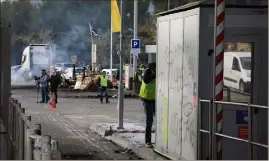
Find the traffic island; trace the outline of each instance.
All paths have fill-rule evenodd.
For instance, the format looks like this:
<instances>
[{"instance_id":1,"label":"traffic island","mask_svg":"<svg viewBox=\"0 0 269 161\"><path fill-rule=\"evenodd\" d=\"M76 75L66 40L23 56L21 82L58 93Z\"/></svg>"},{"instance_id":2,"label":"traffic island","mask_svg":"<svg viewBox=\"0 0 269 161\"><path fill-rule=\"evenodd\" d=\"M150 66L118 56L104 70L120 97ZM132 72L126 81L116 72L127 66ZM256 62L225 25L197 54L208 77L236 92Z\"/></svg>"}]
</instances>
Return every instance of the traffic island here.
<instances>
[{"instance_id":1,"label":"traffic island","mask_svg":"<svg viewBox=\"0 0 269 161\"><path fill-rule=\"evenodd\" d=\"M124 123L124 129L117 130L117 125L119 124L113 123L94 123L96 124L91 124L89 128L90 130L95 132L116 144L126 149L130 150L137 155L137 156L146 160L166 160L168 159L154 152L152 148L148 148L144 147L145 127L143 124L139 123ZM155 144L155 129L153 129L152 139L153 143L154 146Z\"/></svg>"}]
</instances>

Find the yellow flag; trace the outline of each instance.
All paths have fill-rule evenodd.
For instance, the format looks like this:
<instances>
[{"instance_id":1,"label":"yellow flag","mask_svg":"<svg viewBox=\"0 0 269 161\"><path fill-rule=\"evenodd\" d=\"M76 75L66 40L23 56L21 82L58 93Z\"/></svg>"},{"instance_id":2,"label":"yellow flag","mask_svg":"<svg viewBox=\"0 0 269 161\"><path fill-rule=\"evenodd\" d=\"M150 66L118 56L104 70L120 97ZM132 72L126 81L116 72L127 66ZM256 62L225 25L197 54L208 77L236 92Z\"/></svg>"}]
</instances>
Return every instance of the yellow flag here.
<instances>
[{"instance_id":1,"label":"yellow flag","mask_svg":"<svg viewBox=\"0 0 269 161\"><path fill-rule=\"evenodd\" d=\"M117 2L117 0L111 0L111 18L112 28L112 32L120 32L121 28L120 19L120 14Z\"/></svg>"}]
</instances>

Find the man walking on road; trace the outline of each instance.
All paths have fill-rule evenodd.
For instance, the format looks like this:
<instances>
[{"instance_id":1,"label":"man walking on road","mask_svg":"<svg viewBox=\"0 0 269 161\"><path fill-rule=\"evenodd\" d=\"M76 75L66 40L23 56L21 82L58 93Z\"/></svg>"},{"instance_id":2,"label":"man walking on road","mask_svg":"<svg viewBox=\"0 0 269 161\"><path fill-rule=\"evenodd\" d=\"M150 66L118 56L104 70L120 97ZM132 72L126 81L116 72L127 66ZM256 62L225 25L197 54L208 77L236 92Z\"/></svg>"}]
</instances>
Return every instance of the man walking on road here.
<instances>
[{"instance_id":1,"label":"man walking on road","mask_svg":"<svg viewBox=\"0 0 269 161\"><path fill-rule=\"evenodd\" d=\"M155 84L156 76L156 63L149 63L142 76L142 82L140 90L140 94L139 94L143 103L145 113L146 117L146 121L145 138L145 146L148 148L153 148L152 142L151 141L152 133L152 129L153 119L155 115L155 94L156 82Z\"/></svg>"},{"instance_id":2,"label":"man walking on road","mask_svg":"<svg viewBox=\"0 0 269 161\"><path fill-rule=\"evenodd\" d=\"M109 103L107 89L108 83L108 79L106 75L106 73L107 72L103 71L101 76L100 74L97 80L97 84L99 85L100 89L100 100L102 104L103 102L103 95L105 95L106 101L106 103Z\"/></svg>"}]
</instances>

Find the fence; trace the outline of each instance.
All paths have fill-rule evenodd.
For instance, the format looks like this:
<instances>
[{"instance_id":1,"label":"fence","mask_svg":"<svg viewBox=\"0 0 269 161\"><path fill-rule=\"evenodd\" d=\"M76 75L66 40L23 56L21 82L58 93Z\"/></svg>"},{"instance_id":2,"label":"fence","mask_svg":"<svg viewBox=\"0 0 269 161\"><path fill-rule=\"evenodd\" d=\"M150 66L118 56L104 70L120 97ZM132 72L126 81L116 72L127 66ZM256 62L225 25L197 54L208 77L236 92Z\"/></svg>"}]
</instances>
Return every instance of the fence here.
<instances>
[{"instance_id":1,"label":"fence","mask_svg":"<svg viewBox=\"0 0 269 161\"><path fill-rule=\"evenodd\" d=\"M241 101L245 102L249 102L251 98L251 94L236 90L232 89L228 87L227 87L223 89L227 94L227 95L228 96L224 97L225 101L230 102L236 102L238 101L243 102ZM238 100L235 99L235 100L232 99L232 95L234 94L238 94L245 97L245 100L241 98Z\"/></svg>"},{"instance_id":2,"label":"fence","mask_svg":"<svg viewBox=\"0 0 269 161\"><path fill-rule=\"evenodd\" d=\"M247 146L248 152L248 160L252 160L253 158L253 146L264 148L266 150L268 149L268 145L253 140L252 133L253 130L252 117L253 110L261 109L268 110L268 107L264 106L242 103L227 102L221 101L215 101L215 102L208 100L199 100L198 117L198 156L200 160L202 154L201 150L201 146L203 143L202 144L201 134L206 134L208 143L208 149L206 150L208 153L207 155L209 160L215 160L216 158L216 137L218 136L226 139L247 143L248 147ZM217 133L216 118L216 110L218 106L221 106L224 111L227 106L228 105L233 106L237 106L248 111L248 121L247 125L248 129L248 135L247 139L244 139L226 134L221 133ZM205 119L202 119L202 109L203 111L205 107L209 108L207 109L209 110L205 113L208 118L206 118L206 122L207 125L202 127L202 120L204 121ZM208 106L204 106L202 105L207 104L208 104ZM215 107L212 105L215 104Z\"/></svg>"},{"instance_id":3,"label":"fence","mask_svg":"<svg viewBox=\"0 0 269 161\"><path fill-rule=\"evenodd\" d=\"M61 154L58 148L58 144L55 140L51 140L51 136L47 135L41 135L41 124L32 124L31 120L31 116L26 116L24 108L21 108L21 104L15 99L11 97L10 102L9 118L7 130L7 152L9 160L61 160Z\"/></svg>"}]
</instances>

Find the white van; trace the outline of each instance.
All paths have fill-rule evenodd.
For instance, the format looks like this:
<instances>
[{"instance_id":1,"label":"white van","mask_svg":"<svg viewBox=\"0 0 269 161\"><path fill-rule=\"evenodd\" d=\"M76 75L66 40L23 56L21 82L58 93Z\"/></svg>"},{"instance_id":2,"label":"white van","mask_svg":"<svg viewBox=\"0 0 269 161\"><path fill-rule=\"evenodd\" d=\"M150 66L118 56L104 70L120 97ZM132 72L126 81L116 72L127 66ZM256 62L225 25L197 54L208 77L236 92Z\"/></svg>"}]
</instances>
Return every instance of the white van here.
<instances>
[{"instance_id":1,"label":"white van","mask_svg":"<svg viewBox=\"0 0 269 161\"><path fill-rule=\"evenodd\" d=\"M113 74L117 75L118 69L112 69L112 71L109 69L102 69L102 73L103 72L105 71L108 78L111 77L109 76Z\"/></svg>"},{"instance_id":2,"label":"white van","mask_svg":"<svg viewBox=\"0 0 269 161\"><path fill-rule=\"evenodd\" d=\"M224 86L240 90L240 91L245 92L251 89L251 68L252 64L251 63L251 52L225 52L224 55Z\"/></svg>"}]
</instances>

